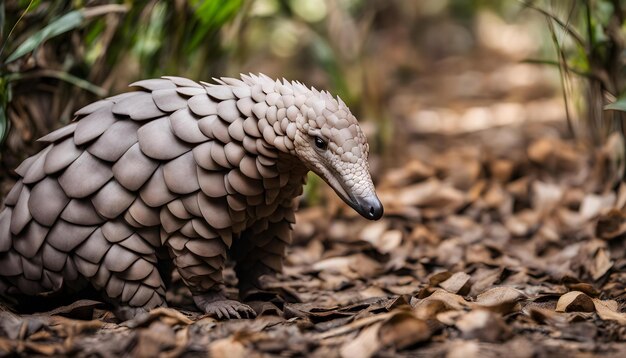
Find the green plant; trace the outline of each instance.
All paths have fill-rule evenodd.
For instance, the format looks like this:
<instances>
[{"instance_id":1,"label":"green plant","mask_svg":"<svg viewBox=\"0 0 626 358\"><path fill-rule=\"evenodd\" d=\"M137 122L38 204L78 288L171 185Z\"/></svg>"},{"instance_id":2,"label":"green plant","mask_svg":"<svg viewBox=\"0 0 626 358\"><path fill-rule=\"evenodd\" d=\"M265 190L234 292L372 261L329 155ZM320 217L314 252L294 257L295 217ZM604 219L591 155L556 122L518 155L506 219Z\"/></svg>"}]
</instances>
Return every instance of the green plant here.
<instances>
[{"instance_id":1,"label":"green plant","mask_svg":"<svg viewBox=\"0 0 626 358\"><path fill-rule=\"evenodd\" d=\"M595 145L601 145L611 133L617 132L624 133L623 119L626 108L626 100L618 99L626 94L626 41L625 2L618 0L575 0L559 1L523 1L524 5L543 14L546 18L552 41L557 53L557 60L548 60L532 61L558 66L560 70L569 125L573 133L590 140ZM582 125L578 130L572 120L573 111L579 111Z\"/></svg>"},{"instance_id":2,"label":"green plant","mask_svg":"<svg viewBox=\"0 0 626 358\"><path fill-rule=\"evenodd\" d=\"M134 1L114 0L83 1L9 0L0 2L0 147L0 179L5 179L23 158L37 149L35 139L71 120L74 110L87 103L110 93L125 90L127 84L141 78L175 74L197 78L210 78L225 66L231 44L225 43L223 33L227 30L236 32L238 24L234 19L242 15L248 2L244 0L188 0L175 2L151 0Z\"/></svg>"}]
</instances>

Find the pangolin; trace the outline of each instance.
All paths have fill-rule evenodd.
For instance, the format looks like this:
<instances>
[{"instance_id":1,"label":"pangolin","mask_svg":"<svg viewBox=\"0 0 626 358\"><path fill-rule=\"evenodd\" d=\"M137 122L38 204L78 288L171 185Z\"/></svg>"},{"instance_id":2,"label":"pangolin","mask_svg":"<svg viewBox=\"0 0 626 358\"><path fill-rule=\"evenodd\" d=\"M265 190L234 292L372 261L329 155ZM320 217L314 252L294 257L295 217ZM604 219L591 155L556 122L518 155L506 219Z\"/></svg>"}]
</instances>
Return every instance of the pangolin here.
<instances>
[{"instance_id":1,"label":"pangolin","mask_svg":"<svg viewBox=\"0 0 626 358\"><path fill-rule=\"evenodd\" d=\"M310 170L323 178L346 203L367 219L377 220L384 214L369 173L367 140L356 119L340 99L297 82L273 80L266 76L249 74L236 78L214 79L214 83L197 82L181 77L165 77L134 82L135 90L95 102L77 111L71 123L39 139L47 147L23 161L15 171L21 177L6 196L0 218L0 295L36 295L58 291L82 281L90 283L115 305L117 315L124 320L153 307L165 305L166 275L159 267L165 262L176 268L200 310L224 318L250 317L255 314L247 304L226 298L221 274L228 256L235 260L241 298L259 286L259 276L280 271L286 246L290 243L297 197L302 193L307 174Z\"/></svg>"}]
</instances>

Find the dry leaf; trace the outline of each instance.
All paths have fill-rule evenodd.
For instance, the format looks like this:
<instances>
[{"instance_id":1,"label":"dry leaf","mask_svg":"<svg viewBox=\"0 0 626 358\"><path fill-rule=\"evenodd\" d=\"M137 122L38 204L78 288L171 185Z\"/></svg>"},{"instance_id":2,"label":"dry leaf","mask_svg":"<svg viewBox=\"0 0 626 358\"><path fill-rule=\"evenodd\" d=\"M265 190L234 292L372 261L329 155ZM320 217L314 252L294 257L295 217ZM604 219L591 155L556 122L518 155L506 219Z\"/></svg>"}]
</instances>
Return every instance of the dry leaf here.
<instances>
[{"instance_id":1,"label":"dry leaf","mask_svg":"<svg viewBox=\"0 0 626 358\"><path fill-rule=\"evenodd\" d=\"M531 197L533 209L543 215L545 215L556 208L563 196L563 189L559 186L555 184L540 182L542 181L534 181L532 185L532 189Z\"/></svg>"},{"instance_id":2,"label":"dry leaf","mask_svg":"<svg viewBox=\"0 0 626 358\"><path fill-rule=\"evenodd\" d=\"M613 266L613 262L610 258L609 254L605 248L600 248L596 253L593 264L591 268L592 277L594 280L598 280L608 272Z\"/></svg>"},{"instance_id":3,"label":"dry leaf","mask_svg":"<svg viewBox=\"0 0 626 358\"><path fill-rule=\"evenodd\" d=\"M571 291L561 296L559 299L555 310L558 312L594 312L594 303L592 299L588 296L582 292L578 291Z\"/></svg>"},{"instance_id":4,"label":"dry leaf","mask_svg":"<svg viewBox=\"0 0 626 358\"><path fill-rule=\"evenodd\" d=\"M470 339L477 339L488 342L499 342L508 339L511 334L509 327L507 326L500 316L486 310L474 310L463 315L456 323L457 328L463 333L463 337Z\"/></svg>"},{"instance_id":5,"label":"dry leaf","mask_svg":"<svg viewBox=\"0 0 626 358\"><path fill-rule=\"evenodd\" d=\"M447 279L438 285L449 292L454 293L461 295L466 295L469 291L471 287L470 280L472 277L463 272L457 272Z\"/></svg>"},{"instance_id":6,"label":"dry leaf","mask_svg":"<svg viewBox=\"0 0 626 358\"><path fill-rule=\"evenodd\" d=\"M522 292L511 287L495 287L477 296L476 305L477 305L498 313L505 314L512 312L518 302L526 298L526 296Z\"/></svg>"},{"instance_id":7,"label":"dry leaf","mask_svg":"<svg viewBox=\"0 0 626 358\"><path fill-rule=\"evenodd\" d=\"M590 194L586 195L581 204L579 210L580 214L584 220L588 220L593 218L609 210L613 205L616 199L616 195L612 192L601 196L599 195Z\"/></svg>"},{"instance_id":8,"label":"dry leaf","mask_svg":"<svg viewBox=\"0 0 626 358\"><path fill-rule=\"evenodd\" d=\"M470 305L468 303L462 296L448 292L442 289L436 289L431 295L423 299L418 301L415 305L415 309L417 309L422 305L426 304L431 301L439 301L443 303L446 308L457 310L461 310Z\"/></svg>"},{"instance_id":9,"label":"dry leaf","mask_svg":"<svg viewBox=\"0 0 626 358\"><path fill-rule=\"evenodd\" d=\"M428 324L423 320L417 318L409 312L399 312L394 315L388 320L383 323L379 331L380 343L384 346L393 346L398 350L402 350L418 343L427 341L431 337L432 333Z\"/></svg>"},{"instance_id":10,"label":"dry leaf","mask_svg":"<svg viewBox=\"0 0 626 358\"><path fill-rule=\"evenodd\" d=\"M249 356L249 352L242 343L239 342L233 337L229 338L226 338L215 341L210 344L208 350L211 357L220 358L244 358Z\"/></svg>"},{"instance_id":11,"label":"dry leaf","mask_svg":"<svg viewBox=\"0 0 626 358\"><path fill-rule=\"evenodd\" d=\"M381 327L381 322L377 323L363 329L355 339L349 340L341 347L340 352L341 357L346 358L361 357L368 358L372 356L380 349L381 345L378 335Z\"/></svg>"},{"instance_id":12,"label":"dry leaf","mask_svg":"<svg viewBox=\"0 0 626 358\"><path fill-rule=\"evenodd\" d=\"M593 303L596 311L601 319L606 320L612 320L617 322L622 325L626 325L626 313L618 312L618 305L616 301L608 300L601 300L594 298Z\"/></svg>"}]
</instances>

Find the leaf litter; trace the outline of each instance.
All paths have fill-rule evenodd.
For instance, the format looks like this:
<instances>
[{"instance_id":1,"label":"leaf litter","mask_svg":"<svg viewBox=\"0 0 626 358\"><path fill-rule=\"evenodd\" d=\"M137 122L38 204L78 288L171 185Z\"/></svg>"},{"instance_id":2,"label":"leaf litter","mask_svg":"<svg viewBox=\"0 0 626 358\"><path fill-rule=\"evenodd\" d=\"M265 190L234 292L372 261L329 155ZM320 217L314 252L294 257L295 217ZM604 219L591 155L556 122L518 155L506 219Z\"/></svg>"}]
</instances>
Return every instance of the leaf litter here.
<instances>
[{"instance_id":1,"label":"leaf litter","mask_svg":"<svg viewBox=\"0 0 626 358\"><path fill-rule=\"evenodd\" d=\"M615 192L605 185L609 167L601 167L602 157L593 157L568 140L541 137L544 126L506 129L521 139L507 144L489 144L490 130L449 139L442 150L427 158L415 158L379 178L379 194L386 208L386 215L379 223L363 221L330 195L326 207L308 207L299 212L293 241L283 274L263 281L266 290L278 293L280 298L268 294L251 303L260 316L253 320L219 321L195 311L177 276L167 296L172 308L160 308L126 322L117 322L105 303L83 299L45 313L19 314L3 309L0 313L0 355L23 354L39 356L76 355L192 356L235 357L270 355L295 356L299 355L357 357L427 354L455 357L502 355L525 357L576 354L624 356L626 352L626 217L626 185L617 183ZM232 269L225 276L231 288L235 284Z\"/></svg>"}]
</instances>

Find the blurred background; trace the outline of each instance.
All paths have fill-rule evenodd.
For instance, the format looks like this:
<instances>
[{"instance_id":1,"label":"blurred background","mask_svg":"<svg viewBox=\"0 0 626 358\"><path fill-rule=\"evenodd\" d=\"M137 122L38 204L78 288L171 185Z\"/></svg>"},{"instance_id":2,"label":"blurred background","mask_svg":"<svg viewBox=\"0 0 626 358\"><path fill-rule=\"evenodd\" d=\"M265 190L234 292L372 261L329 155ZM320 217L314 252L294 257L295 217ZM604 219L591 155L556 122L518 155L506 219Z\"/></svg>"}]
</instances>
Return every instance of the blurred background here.
<instances>
[{"instance_id":1,"label":"blurred background","mask_svg":"<svg viewBox=\"0 0 626 358\"><path fill-rule=\"evenodd\" d=\"M83 1L8 0L0 3L0 63L0 136L3 140L0 155L2 193L11 183L12 169L39 148L33 140L71 120L73 111L95 99L125 91L132 81L166 75L179 75L201 80L250 72L299 81L339 94L363 124L373 149L372 164L375 174L403 163L410 157L427 158L435 148L422 140L529 122L561 121L569 127L569 134L583 138L584 143L599 144L606 137L604 105L617 99L622 85L605 78L621 76L620 38L611 38L610 26L620 25L619 1L553 0L530 1L400 0L233 0L121 1ZM317 180L313 179L307 191L309 200L315 201ZM621 121L608 128L621 130ZM595 66L610 73L599 74Z\"/></svg>"},{"instance_id":2,"label":"blurred background","mask_svg":"<svg viewBox=\"0 0 626 358\"><path fill-rule=\"evenodd\" d=\"M421 1L353 0L187 0L165 1L79 1L9 0L0 4L2 40L0 90L3 111L0 120L3 141L0 160L3 179L26 157L38 149L33 141L49 131L70 121L75 110L95 99L125 91L128 84L139 79L175 74L205 80L215 77L261 72L275 78L295 79L340 95L364 125L375 154L372 159L375 170L396 166L405 159L400 153L423 150L416 138L436 133L459 133L526 121L564 120L565 116L557 67L523 62L532 59L557 59L544 16L518 1L425 0Z\"/></svg>"}]
</instances>

